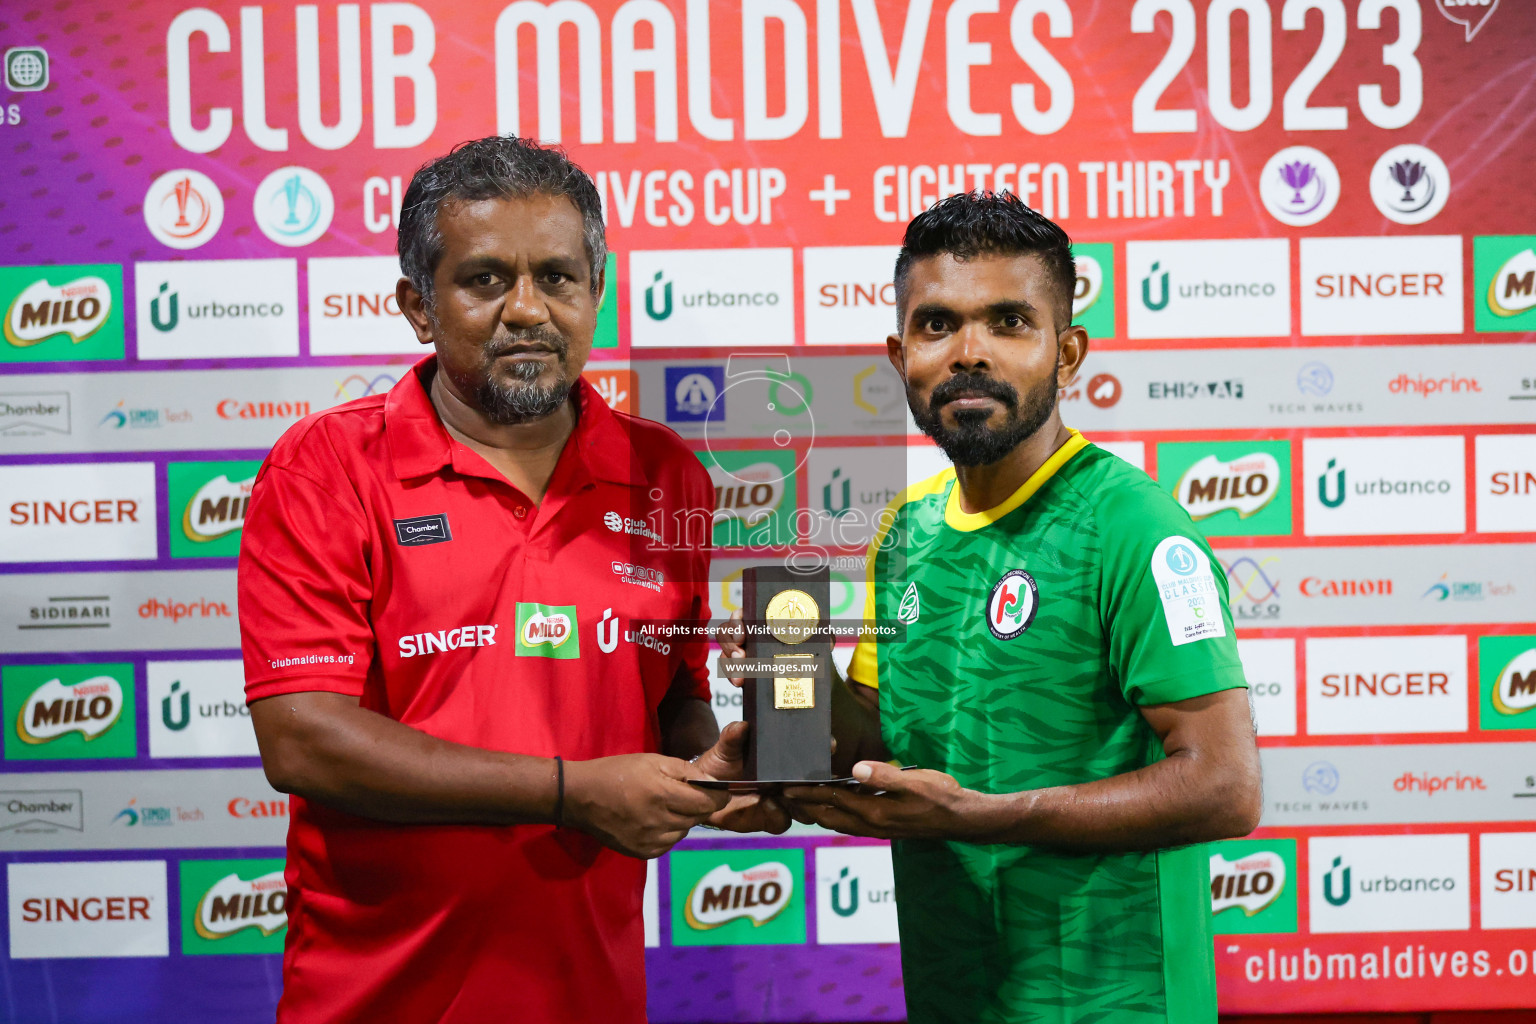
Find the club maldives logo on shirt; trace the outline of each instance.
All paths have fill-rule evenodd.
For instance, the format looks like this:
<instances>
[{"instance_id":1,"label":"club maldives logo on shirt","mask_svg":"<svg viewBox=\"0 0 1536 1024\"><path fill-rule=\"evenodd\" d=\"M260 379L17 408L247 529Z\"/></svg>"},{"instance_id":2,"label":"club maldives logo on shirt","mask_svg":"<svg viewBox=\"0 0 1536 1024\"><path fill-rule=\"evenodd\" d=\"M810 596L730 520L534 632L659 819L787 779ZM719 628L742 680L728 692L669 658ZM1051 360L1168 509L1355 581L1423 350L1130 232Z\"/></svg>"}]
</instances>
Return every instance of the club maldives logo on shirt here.
<instances>
[{"instance_id":1,"label":"club maldives logo on shirt","mask_svg":"<svg viewBox=\"0 0 1536 1024\"><path fill-rule=\"evenodd\" d=\"M179 522L173 519L169 533L172 558L207 557L237 557L243 526L260 460L230 462L170 463L167 469L170 513L173 517L180 510Z\"/></svg>"},{"instance_id":2,"label":"club maldives logo on shirt","mask_svg":"<svg viewBox=\"0 0 1536 1024\"><path fill-rule=\"evenodd\" d=\"M0 329L5 341L0 346L0 362L38 362L96 360L121 360L125 358L123 321L121 313L122 266L112 265L67 265L0 268L0 303L5 310Z\"/></svg>"},{"instance_id":3,"label":"club maldives logo on shirt","mask_svg":"<svg viewBox=\"0 0 1536 1024\"><path fill-rule=\"evenodd\" d=\"M1297 931L1296 843L1294 839L1227 841L1213 846L1210 861L1211 888L1214 931L1218 934L1256 934L1293 933Z\"/></svg>"},{"instance_id":4,"label":"club maldives logo on shirt","mask_svg":"<svg viewBox=\"0 0 1536 1024\"><path fill-rule=\"evenodd\" d=\"M5 733L5 757L10 760L134 757L136 753L133 666L126 664L6 666L3 671L4 712L10 724Z\"/></svg>"},{"instance_id":5,"label":"club maldives logo on shirt","mask_svg":"<svg viewBox=\"0 0 1536 1024\"><path fill-rule=\"evenodd\" d=\"M516 606L516 656L552 658L566 660L579 658L579 635L575 605L559 606L525 602L518 602Z\"/></svg>"},{"instance_id":6,"label":"club maldives logo on shirt","mask_svg":"<svg viewBox=\"0 0 1536 1024\"><path fill-rule=\"evenodd\" d=\"M187 860L180 863L182 922L182 952L189 955L281 953L284 945L288 900L283 860L275 859Z\"/></svg>"}]
</instances>

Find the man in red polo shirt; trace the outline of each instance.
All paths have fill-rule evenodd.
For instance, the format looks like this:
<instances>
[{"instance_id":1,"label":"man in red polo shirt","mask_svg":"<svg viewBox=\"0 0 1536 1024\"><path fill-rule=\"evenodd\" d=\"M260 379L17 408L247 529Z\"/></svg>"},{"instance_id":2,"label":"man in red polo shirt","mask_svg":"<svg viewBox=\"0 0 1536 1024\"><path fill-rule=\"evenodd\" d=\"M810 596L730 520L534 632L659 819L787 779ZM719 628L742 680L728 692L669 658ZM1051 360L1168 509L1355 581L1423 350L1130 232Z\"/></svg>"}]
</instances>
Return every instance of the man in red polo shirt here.
<instances>
[{"instance_id":1,"label":"man in red polo shirt","mask_svg":"<svg viewBox=\"0 0 1536 1024\"><path fill-rule=\"evenodd\" d=\"M690 785L688 781L738 772L743 729L719 736L709 704L704 644L644 640L638 620L707 620L708 525L714 506L711 481L692 453L664 426L614 413L580 376L594 333L605 253L599 198L590 179L560 153L517 138L495 137L466 144L417 172L401 206L399 304L421 341L436 348L390 391L306 418L284 434L258 474L243 536L238 597L248 697L268 779L293 797L286 873L289 923L280 1022L644 1021L643 859L661 855L698 823L783 831L782 811Z\"/></svg>"}]
</instances>

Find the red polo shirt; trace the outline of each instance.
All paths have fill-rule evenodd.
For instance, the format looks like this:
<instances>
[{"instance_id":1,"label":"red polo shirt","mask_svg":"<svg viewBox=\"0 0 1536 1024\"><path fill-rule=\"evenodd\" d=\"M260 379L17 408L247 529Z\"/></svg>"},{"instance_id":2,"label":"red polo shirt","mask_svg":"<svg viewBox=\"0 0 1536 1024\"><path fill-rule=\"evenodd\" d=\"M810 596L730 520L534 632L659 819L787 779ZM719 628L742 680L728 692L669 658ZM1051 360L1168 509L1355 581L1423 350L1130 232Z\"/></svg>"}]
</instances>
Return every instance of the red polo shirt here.
<instances>
[{"instance_id":1,"label":"red polo shirt","mask_svg":"<svg viewBox=\"0 0 1536 1024\"><path fill-rule=\"evenodd\" d=\"M444 740L488 749L577 760L659 749L656 707L674 684L709 699L704 645L641 646L628 638L630 619L707 618L708 547L657 544L647 535L714 511L709 475L674 433L659 424L613 412L584 380L572 389L579 416L540 504L534 505L480 456L448 435L426 393L437 364L429 357L390 390L307 418L285 432L258 473L244 529L239 568L239 607L248 701L296 691L331 691L361 696L361 705ZM569 828L392 825L363 819L294 797L288 841L288 930L280 1022L643 1022L645 999L641 904L646 865Z\"/></svg>"}]
</instances>

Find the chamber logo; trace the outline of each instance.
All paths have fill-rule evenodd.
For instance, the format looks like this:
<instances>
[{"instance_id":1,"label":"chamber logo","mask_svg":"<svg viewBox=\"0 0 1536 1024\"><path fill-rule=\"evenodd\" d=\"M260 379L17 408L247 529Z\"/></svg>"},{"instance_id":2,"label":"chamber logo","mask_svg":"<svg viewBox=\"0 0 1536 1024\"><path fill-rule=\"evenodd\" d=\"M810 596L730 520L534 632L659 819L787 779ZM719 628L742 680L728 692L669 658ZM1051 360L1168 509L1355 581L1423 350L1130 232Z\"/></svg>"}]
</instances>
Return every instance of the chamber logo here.
<instances>
[{"instance_id":1,"label":"chamber logo","mask_svg":"<svg viewBox=\"0 0 1536 1024\"><path fill-rule=\"evenodd\" d=\"M994 585L989 596L987 608L987 625L993 636L1000 640L1011 640L1025 632L1031 624L1037 612L1039 603L1038 587L1033 577L1025 570L1015 569L1004 574ZM916 594L914 588L911 592L915 602Z\"/></svg>"},{"instance_id":2,"label":"chamber logo","mask_svg":"<svg viewBox=\"0 0 1536 1024\"><path fill-rule=\"evenodd\" d=\"M1332 212L1340 193L1340 179L1337 169L1329 157L1317 149L1306 146L1290 146L1271 156L1261 173L1259 189L1261 199L1266 209L1277 221L1292 226L1308 226L1319 222Z\"/></svg>"},{"instance_id":3,"label":"chamber logo","mask_svg":"<svg viewBox=\"0 0 1536 1024\"><path fill-rule=\"evenodd\" d=\"M575 606L552 606L534 603L519 602L516 607L517 624L516 655L568 659L574 659L580 655Z\"/></svg>"},{"instance_id":4,"label":"chamber logo","mask_svg":"<svg viewBox=\"0 0 1536 1024\"><path fill-rule=\"evenodd\" d=\"M238 873L231 873L215 882L196 903L194 925L197 935L206 940L224 939L248 929L254 929L264 936L272 935L286 926L287 889L283 871L279 869L249 880L242 879Z\"/></svg>"},{"instance_id":5,"label":"chamber logo","mask_svg":"<svg viewBox=\"0 0 1536 1024\"><path fill-rule=\"evenodd\" d=\"M334 215L334 197L324 178L310 169L299 166L287 166L271 172L259 185L254 195L253 212L257 225L269 239L284 246L295 247L310 244L325 234Z\"/></svg>"},{"instance_id":6,"label":"chamber logo","mask_svg":"<svg viewBox=\"0 0 1536 1024\"><path fill-rule=\"evenodd\" d=\"M180 250L188 250L199 247L215 236L221 227L224 214L224 199L212 180L200 172L188 169L179 169L164 173L154 180L146 193L143 208L144 221L151 234L165 246Z\"/></svg>"},{"instance_id":7,"label":"chamber logo","mask_svg":"<svg viewBox=\"0 0 1536 1024\"><path fill-rule=\"evenodd\" d=\"M685 912L686 923L692 928L701 931L717 928L737 919L749 919L755 928L771 922L790 905L795 886L794 874L786 863L767 861L740 871L733 870L728 864L721 864L708 871L693 887L688 895Z\"/></svg>"},{"instance_id":8,"label":"chamber logo","mask_svg":"<svg viewBox=\"0 0 1536 1024\"><path fill-rule=\"evenodd\" d=\"M122 684L112 676L100 675L67 686L57 677L38 687L23 703L16 721L17 736L27 744L44 744L73 732L79 733L88 742L106 733L117 721L125 705Z\"/></svg>"},{"instance_id":9,"label":"chamber logo","mask_svg":"<svg viewBox=\"0 0 1536 1024\"><path fill-rule=\"evenodd\" d=\"M1370 190L1373 201L1382 214L1396 223L1414 225L1429 221L1443 209L1450 191L1450 177L1446 165L1434 151L1418 144L1405 144L1390 148L1377 159L1370 176Z\"/></svg>"},{"instance_id":10,"label":"chamber logo","mask_svg":"<svg viewBox=\"0 0 1536 1024\"><path fill-rule=\"evenodd\" d=\"M82 276L59 285L53 285L46 278L35 281L13 299L6 313L3 332L8 343L18 348L28 348L60 335L68 336L75 345L92 336L106 324L112 310L112 289L106 280L97 276Z\"/></svg>"},{"instance_id":11,"label":"chamber logo","mask_svg":"<svg viewBox=\"0 0 1536 1024\"><path fill-rule=\"evenodd\" d=\"M1287 868L1285 858L1279 852L1264 850L1250 853L1230 862L1218 853L1210 856L1212 914L1239 908L1250 918L1273 905L1284 891L1287 880Z\"/></svg>"}]
</instances>

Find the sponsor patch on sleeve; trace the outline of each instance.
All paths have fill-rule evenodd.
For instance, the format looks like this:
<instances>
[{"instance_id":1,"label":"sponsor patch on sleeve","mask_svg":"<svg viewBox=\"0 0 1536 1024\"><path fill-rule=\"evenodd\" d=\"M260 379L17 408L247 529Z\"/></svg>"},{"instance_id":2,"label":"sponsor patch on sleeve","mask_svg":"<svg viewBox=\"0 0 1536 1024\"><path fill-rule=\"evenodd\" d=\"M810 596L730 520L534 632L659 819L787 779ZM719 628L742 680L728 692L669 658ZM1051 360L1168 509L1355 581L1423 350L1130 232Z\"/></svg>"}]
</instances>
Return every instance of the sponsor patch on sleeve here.
<instances>
[{"instance_id":1,"label":"sponsor patch on sleeve","mask_svg":"<svg viewBox=\"0 0 1536 1024\"><path fill-rule=\"evenodd\" d=\"M1226 632L1220 604L1221 596L1208 558L1197 543L1186 537L1175 535L1163 540L1154 551L1150 566L1166 618L1172 644L1178 646L1204 639L1225 636Z\"/></svg>"}]
</instances>

